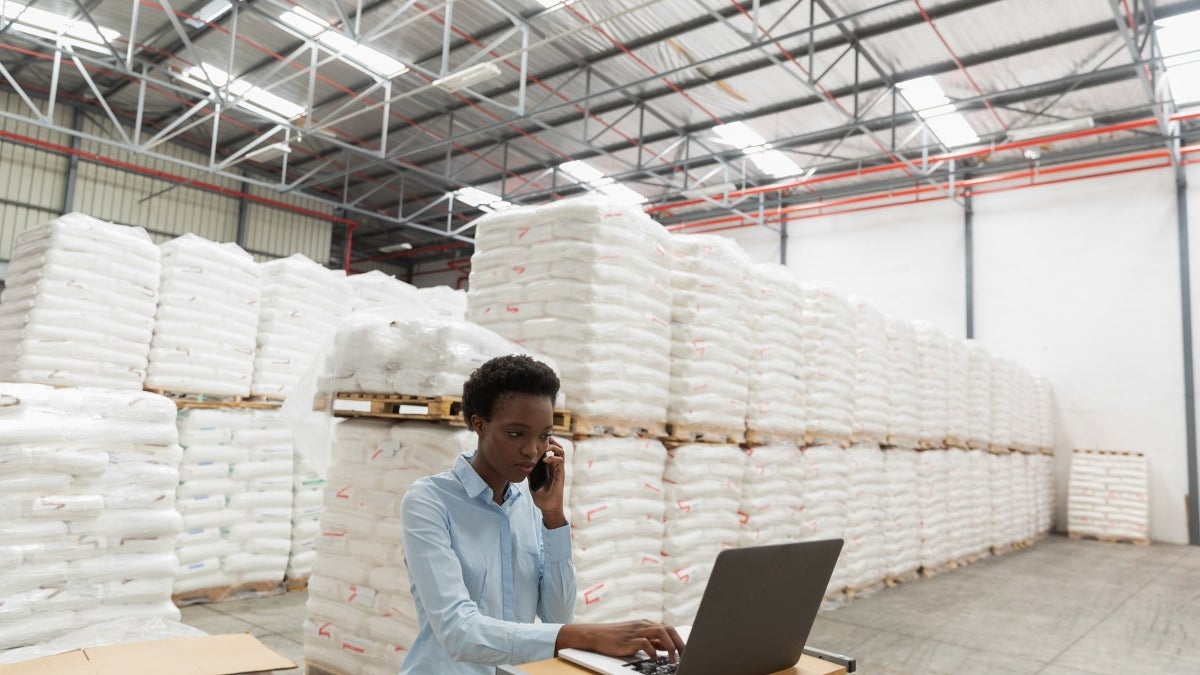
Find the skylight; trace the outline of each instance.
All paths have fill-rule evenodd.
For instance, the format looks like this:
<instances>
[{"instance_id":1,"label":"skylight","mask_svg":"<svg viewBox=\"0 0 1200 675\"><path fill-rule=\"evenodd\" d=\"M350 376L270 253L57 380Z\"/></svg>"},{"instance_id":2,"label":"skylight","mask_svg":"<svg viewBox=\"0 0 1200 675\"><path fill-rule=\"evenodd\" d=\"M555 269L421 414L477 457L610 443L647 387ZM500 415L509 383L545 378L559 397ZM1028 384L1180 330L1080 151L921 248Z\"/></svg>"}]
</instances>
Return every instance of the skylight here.
<instances>
[{"instance_id":1,"label":"skylight","mask_svg":"<svg viewBox=\"0 0 1200 675\"><path fill-rule=\"evenodd\" d=\"M504 200L500 197L484 190L473 187L466 187L454 192L455 198L469 205L477 207L484 211L489 212L498 211L503 209L512 207L514 205Z\"/></svg>"},{"instance_id":2,"label":"skylight","mask_svg":"<svg viewBox=\"0 0 1200 675\"><path fill-rule=\"evenodd\" d=\"M183 20L184 23L194 28L201 28L210 23L218 19L232 9L232 4L227 0L212 0L190 17Z\"/></svg>"},{"instance_id":3,"label":"skylight","mask_svg":"<svg viewBox=\"0 0 1200 675\"><path fill-rule=\"evenodd\" d=\"M979 142L980 138L961 113L956 112L956 108L933 77L925 76L920 78L898 83L897 87L908 104L925 122L932 133L944 144L948 147L960 146Z\"/></svg>"},{"instance_id":4,"label":"skylight","mask_svg":"<svg viewBox=\"0 0 1200 675\"><path fill-rule=\"evenodd\" d=\"M181 79L196 88L212 92L209 82L218 87L224 87L235 97L242 99L239 106L270 119L278 121L288 121L304 114L305 108L241 79L230 80L229 75L224 71L214 66L203 64L199 66L192 66L183 71Z\"/></svg>"},{"instance_id":5,"label":"skylight","mask_svg":"<svg viewBox=\"0 0 1200 675\"><path fill-rule=\"evenodd\" d=\"M12 30L47 39L62 45L103 53L109 53L109 47L105 45L106 40L109 44L121 36L118 31L102 27L97 30L90 22L83 18L75 19L68 16L26 6L10 0L1 0L0 5L0 14L7 20L11 21Z\"/></svg>"},{"instance_id":6,"label":"skylight","mask_svg":"<svg viewBox=\"0 0 1200 675\"><path fill-rule=\"evenodd\" d=\"M1200 102L1200 46L1195 37L1200 34L1200 10L1158 21L1156 35L1163 56L1172 95L1177 105Z\"/></svg>"},{"instance_id":7,"label":"skylight","mask_svg":"<svg viewBox=\"0 0 1200 675\"><path fill-rule=\"evenodd\" d=\"M577 0L537 0L545 9L555 10L568 5L572 4Z\"/></svg>"},{"instance_id":8,"label":"skylight","mask_svg":"<svg viewBox=\"0 0 1200 675\"><path fill-rule=\"evenodd\" d=\"M607 177L599 170L583 161L576 160L563 163L558 167L560 171L579 183L589 185L600 193L618 200L641 204L647 202L647 197L624 185L618 184L611 178Z\"/></svg>"},{"instance_id":9,"label":"skylight","mask_svg":"<svg viewBox=\"0 0 1200 675\"><path fill-rule=\"evenodd\" d=\"M776 150L759 134L742 122L733 122L714 127L713 131L719 138L722 143L735 147L742 151L755 166L760 171L776 178L782 178L799 174L803 170L797 164L780 151Z\"/></svg>"},{"instance_id":10,"label":"skylight","mask_svg":"<svg viewBox=\"0 0 1200 675\"><path fill-rule=\"evenodd\" d=\"M357 42L350 38L316 15L300 7L295 7L280 15L281 21L298 31L316 40L327 48L360 65L383 78L390 79L410 70L405 64L370 47Z\"/></svg>"}]
</instances>

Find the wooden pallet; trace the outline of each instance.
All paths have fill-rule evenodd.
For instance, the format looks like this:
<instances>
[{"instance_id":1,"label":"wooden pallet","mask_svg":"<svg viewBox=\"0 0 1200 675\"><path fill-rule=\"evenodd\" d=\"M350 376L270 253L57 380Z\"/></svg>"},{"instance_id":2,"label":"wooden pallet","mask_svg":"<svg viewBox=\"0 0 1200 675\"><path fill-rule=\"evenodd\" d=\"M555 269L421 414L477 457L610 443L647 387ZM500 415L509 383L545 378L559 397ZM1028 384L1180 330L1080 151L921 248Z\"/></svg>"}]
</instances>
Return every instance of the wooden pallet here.
<instances>
[{"instance_id":1,"label":"wooden pallet","mask_svg":"<svg viewBox=\"0 0 1200 675\"><path fill-rule=\"evenodd\" d=\"M882 579L871 583L855 586L846 586L843 591L849 600L866 597L874 594L887 586L887 579Z\"/></svg>"},{"instance_id":2,"label":"wooden pallet","mask_svg":"<svg viewBox=\"0 0 1200 675\"><path fill-rule=\"evenodd\" d=\"M1038 453L1043 455L1047 455L1054 456L1054 449L1050 447L1040 447L1036 449Z\"/></svg>"},{"instance_id":3,"label":"wooden pallet","mask_svg":"<svg viewBox=\"0 0 1200 675\"><path fill-rule=\"evenodd\" d=\"M1150 540L1143 538L1120 537L1112 536L1075 533L1068 533L1069 539L1082 540L1089 540L1115 544L1129 544L1141 546L1150 546Z\"/></svg>"},{"instance_id":4,"label":"wooden pallet","mask_svg":"<svg viewBox=\"0 0 1200 675\"><path fill-rule=\"evenodd\" d=\"M942 440L933 440L923 439L918 441L916 449L921 450L940 450L945 449L946 446Z\"/></svg>"},{"instance_id":5,"label":"wooden pallet","mask_svg":"<svg viewBox=\"0 0 1200 675\"><path fill-rule=\"evenodd\" d=\"M282 404L284 400L260 396L243 397L239 396L218 396L199 394L172 392L154 388L144 387L145 391L169 398L174 401L178 409L182 410L189 409L278 409Z\"/></svg>"},{"instance_id":6,"label":"wooden pallet","mask_svg":"<svg viewBox=\"0 0 1200 675\"><path fill-rule=\"evenodd\" d=\"M953 436L948 436L943 439L943 446L947 448L964 449L968 449L966 442Z\"/></svg>"},{"instance_id":7,"label":"wooden pallet","mask_svg":"<svg viewBox=\"0 0 1200 675\"><path fill-rule=\"evenodd\" d=\"M992 454L996 454L1005 455L1013 453L1011 447L994 444L992 444L987 447L987 451Z\"/></svg>"},{"instance_id":8,"label":"wooden pallet","mask_svg":"<svg viewBox=\"0 0 1200 675\"><path fill-rule=\"evenodd\" d=\"M809 431L804 433L801 442L804 447L831 445L835 445L844 449L850 447L852 443L850 437Z\"/></svg>"},{"instance_id":9,"label":"wooden pallet","mask_svg":"<svg viewBox=\"0 0 1200 675\"><path fill-rule=\"evenodd\" d=\"M741 445L745 440L746 435L744 430L732 430L721 427L698 425L686 425L667 423L666 428L666 433L662 440L669 443L678 444L705 443L736 444Z\"/></svg>"},{"instance_id":10,"label":"wooden pallet","mask_svg":"<svg viewBox=\"0 0 1200 675\"><path fill-rule=\"evenodd\" d=\"M885 585L890 588L894 588L902 583L909 583L918 580L920 576L919 570L915 570L897 575L889 573L884 581Z\"/></svg>"},{"instance_id":11,"label":"wooden pallet","mask_svg":"<svg viewBox=\"0 0 1200 675\"><path fill-rule=\"evenodd\" d=\"M467 422L463 419L461 396L442 396L430 397L393 394L339 393L333 397L332 412L335 417L406 420L434 422L465 428ZM554 412L553 429L555 433L566 434L571 430L572 416L569 411L557 409ZM314 401L314 409L321 410L326 409L326 399L319 394Z\"/></svg>"},{"instance_id":12,"label":"wooden pallet","mask_svg":"<svg viewBox=\"0 0 1200 675\"><path fill-rule=\"evenodd\" d=\"M246 583L234 586L227 586L201 589L172 595L172 602L179 607L196 604L203 604L223 602L250 597L255 597L275 595L285 593L284 586L281 581L262 581Z\"/></svg>"},{"instance_id":13,"label":"wooden pallet","mask_svg":"<svg viewBox=\"0 0 1200 675\"><path fill-rule=\"evenodd\" d=\"M802 435L798 434L782 434L773 432L754 429L747 429L745 433L745 441L747 445L758 446L780 444L792 442L799 444L803 443Z\"/></svg>"},{"instance_id":14,"label":"wooden pallet","mask_svg":"<svg viewBox=\"0 0 1200 675\"><path fill-rule=\"evenodd\" d=\"M305 663L305 675L350 675L348 674L336 669L306 660Z\"/></svg>"},{"instance_id":15,"label":"wooden pallet","mask_svg":"<svg viewBox=\"0 0 1200 675\"><path fill-rule=\"evenodd\" d=\"M1074 449L1073 453L1092 454L1137 457L1143 457L1145 452L1135 451L1121 451L1107 450L1085 449Z\"/></svg>"},{"instance_id":16,"label":"wooden pallet","mask_svg":"<svg viewBox=\"0 0 1200 675\"><path fill-rule=\"evenodd\" d=\"M289 578L284 580L284 585L286 592L305 592L308 588L308 577L302 577L298 578Z\"/></svg>"},{"instance_id":17,"label":"wooden pallet","mask_svg":"<svg viewBox=\"0 0 1200 675\"><path fill-rule=\"evenodd\" d=\"M660 438L666 435L666 422L661 420L643 420L596 416L586 416L574 414L571 419L571 432L576 439L597 436L607 436L651 438Z\"/></svg>"}]
</instances>

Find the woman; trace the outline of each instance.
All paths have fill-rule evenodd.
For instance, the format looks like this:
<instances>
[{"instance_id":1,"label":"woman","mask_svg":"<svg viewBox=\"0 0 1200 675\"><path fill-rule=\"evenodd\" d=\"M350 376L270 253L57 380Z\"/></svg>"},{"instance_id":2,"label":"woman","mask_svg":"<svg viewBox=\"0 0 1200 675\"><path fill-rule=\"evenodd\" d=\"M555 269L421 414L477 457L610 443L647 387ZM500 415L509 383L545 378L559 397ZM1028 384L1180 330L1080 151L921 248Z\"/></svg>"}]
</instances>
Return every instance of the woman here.
<instances>
[{"instance_id":1,"label":"woman","mask_svg":"<svg viewBox=\"0 0 1200 675\"><path fill-rule=\"evenodd\" d=\"M563 648L583 649L619 656L665 649L673 660L685 645L673 627L644 620L612 624L572 624L577 585L571 555L571 539L563 502L564 451L552 436L553 404L559 390L559 379L549 367L525 355L496 357L479 367L463 386L463 416L479 438L476 453L459 457L451 470L417 481L404 496L402 511L404 552L417 609L419 633L401 668L401 674L426 675L437 673L495 673L495 665L524 663L549 658ZM525 481L544 454L551 480L534 493Z\"/></svg>"}]
</instances>

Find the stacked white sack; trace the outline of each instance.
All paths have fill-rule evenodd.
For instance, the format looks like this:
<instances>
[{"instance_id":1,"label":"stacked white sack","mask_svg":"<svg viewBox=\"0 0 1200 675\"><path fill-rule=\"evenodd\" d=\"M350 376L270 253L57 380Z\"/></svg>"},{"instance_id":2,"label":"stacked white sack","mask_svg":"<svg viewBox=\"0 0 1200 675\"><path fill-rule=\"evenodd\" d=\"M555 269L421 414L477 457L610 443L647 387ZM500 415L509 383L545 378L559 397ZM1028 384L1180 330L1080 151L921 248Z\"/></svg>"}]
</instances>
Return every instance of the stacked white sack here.
<instances>
[{"instance_id":1,"label":"stacked white sack","mask_svg":"<svg viewBox=\"0 0 1200 675\"><path fill-rule=\"evenodd\" d=\"M967 451L955 448L945 450L946 475L947 479L946 502L948 510L947 515L947 560L959 560L975 552L973 539L977 536L974 530L976 516L973 503L975 486L971 482L972 475Z\"/></svg>"},{"instance_id":2,"label":"stacked white sack","mask_svg":"<svg viewBox=\"0 0 1200 675\"><path fill-rule=\"evenodd\" d=\"M950 539L953 534L951 527L950 510L953 505L949 501L951 487L948 456L944 450L921 451L918 456L918 479L917 488L921 518L921 534L920 559L922 567L935 568L950 561L951 551Z\"/></svg>"},{"instance_id":3,"label":"stacked white sack","mask_svg":"<svg viewBox=\"0 0 1200 675\"><path fill-rule=\"evenodd\" d=\"M260 270L250 254L234 244L219 244L192 234L187 234L160 245L162 272L154 330L145 385L168 392L232 396L250 395L259 318Z\"/></svg>"},{"instance_id":4,"label":"stacked white sack","mask_svg":"<svg viewBox=\"0 0 1200 675\"><path fill-rule=\"evenodd\" d=\"M855 314L850 304L833 290L827 287L805 284L802 288L802 324L799 344L803 355L800 370L806 382L804 410L805 414L806 436L817 441L841 441L851 437L853 423L855 355Z\"/></svg>"},{"instance_id":5,"label":"stacked white sack","mask_svg":"<svg viewBox=\"0 0 1200 675\"><path fill-rule=\"evenodd\" d=\"M890 418L888 433L888 444L903 447L916 447L921 429L922 399L920 384L920 361L918 355L915 330L910 322L904 320L889 318L886 325L889 354L889 378L888 382Z\"/></svg>"},{"instance_id":6,"label":"stacked white sack","mask_svg":"<svg viewBox=\"0 0 1200 675\"><path fill-rule=\"evenodd\" d=\"M968 340L966 344L969 357L968 406L968 423L967 446L973 448L988 448L992 442L993 411L992 406L993 384L992 380L993 370L993 359L983 346L973 340Z\"/></svg>"},{"instance_id":7,"label":"stacked white sack","mask_svg":"<svg viewBox=\"0 0 1200 675\"><path fill-rule=\"evenodd\" d=\"M436 316L445 319L460 321L465 321L468 308L468 300L466 291L445 286L417 288L417 297L428 310Z\"/></svg>"},{"instance_id":8,"label":"stacked white sack","mask_svg":"<svg viewBox=\"0 0 1200 675\"><path fill-rule=\"evenodd\" d=\"M411 421L395 425L373 420L350 420L336 426L316 557L309 582L306 609L304 657L308 662L344 672L366 675L395 675L417 633L417 618L402 550L401 500L416 479L437 473L452 466L457 456L474 448L474 435L466 430Z\"/></svg>"},{"instance_id":9,"label":"stacked white sack","mask_svg":"<svg viewBox=\"0 0 1200 675\"><path fill-rule=\"evenodd\" d=\"M326 483L324 476L300 452L293 452L293 481L291 545L285 575L286 579L304 579L310 576L316 555L316 539L320 532L319 520L323 509L323 495Z\"/></svg>"},{"instance_id":10,"label":"stacked white sack","mask_svg":"<svg viewBox=\"0 0 1200 675\"><path fill-rule=\"evenodd\" d=\"M373 270L365 273L349 275L347 281L353 295L353 311L357 313L362 311L388 307L403 309L414 308L425 309L425 303L416 287L378 270Z\"/></svg>"},{"instance_id":11,"label":"stacked white sack","mask_svg":"<svg viewBox=\"0 0 1200 675\"><path fill-rule=\"evenodd\" d=\"M947 432L947 442L957 447L966 448L970 430L970 355L965 341L957 338L949 338L949 350L947 396L948 409Z\"/></svg>"},{"instance_id":12,"label":"stacked white sack","mask_svg":"<svg viewBox=\"0 0 1200 675\"><path fill-rule=\"evenodd\" d=\"M1013 447L1028 451L1036 446L1038 421L1036 384L1032 375L1022 367L1013 368L1013 398L1011 415L1012 423Z\"/></svg>"},{"instance_id":13,"label":"stacked white sack","mask_svg":"<svg viewBox=\"0 0 1200 675\"><path fill-rule=\"evenodd\" d=\"M669 234L637 207L598 197L583 197L532 208L513 208L487 215L476 221L476 252L472 259L468 318L529 349L558 360L567 406L578 416L660 424L666 417L670 380L670 273Z\"/></svg>"},{"instance_id":14,"label":"stacked white sack","mask_svg":"<svg viewBox=\"0 0 1200 675\"><path fill-rule=\"evenodd\" d=\"M664 561L663 586L663 622L675 625L690 625L693 621L716 556L721 550L737 547L739 538L741 490L746 456L737 445L697 444L680 446L669 450L663 479L665 512L662 549Z\"/></svg>"},{"instance_id":15,"label":"stacked white sack","mask_svg":"<svg viewBox=\"0 0 1200 675\"><path fill-rule=\"evenodd\" d=\"M989 551L991 544L991 497L990 486L989 453L984 450L967 451L967 467L966 480L969 487L967 506L972 515L966 555L981 554Z\"/></svg>"},{"instance_id":16,"label":"stacked white sack","mask_svg":"<svg viewBox=\"0 0 1200 675\"><path fill-rule=\"evenodd\" d=\"M943 447L949 428L950 407L949 398L949 338L934 326L925 322L912 322L916 336L920 367L919 383L920 387L921 413L920 418L921 424L918 440L923 447L935 448Z\"/></svg>"},{"instance_id":17,"label":"stacked white sack","mask_svg":"<svg viewBox=\"0 0 1200 675\"><path fill-rule=\"evenodd\" d=\"M886 502L888 490L884 453L877 444L858 444L848 449L845 454L850 467L849 495L847 503L847 521L842 561L846 569L846 586L859 588L867 587L886 578L888 553L886 519Z\"/></svg>"},{"instance_id":18,"label":"stacked white sack","mask_svg":"<svg viewBox=\"0 0 1200 675\"><path fill-rule=\"evenodd\" d=\"M753 351L750 366L749 399L746 411L746 426L752 441L759 442L766 439L799 438L804 432L804 411L805 383L799 368L803 358L796 343L802 328L802 309L800 285L792 271L785 266L773 264L755 265L753 280L757 289L757 299L754 305L754 320L750 338Z\"/></svg>"},{"instance_id":19,"label":"stacked white sack","mask_svg":"<svg viewBox=\"0 0 1200 675\"><path fill-rule=\"evenodd\" d=\"M1055 445L1055 439L1053 393L1048 380L1042 376L1035 376L1035 383L1037 402L1036 429L1035 436L1037 449L1053 449Z\"/></svg>"},{"instance_id":20,"label":"stacked white sack","mask_svg":"<svg viewBox=\"0 0 1200 675\"><path fill-rule=\"evenodd\" d=\"M802 490L806 472L802 451L793 442L753 447L745 450L747 457L743 481L739 516L741 523L738 542L739 547L795 542L799 540L802 532L804 500Z\"/></svg>"},{"instance_id":21,"label":"stacked white sack","mask_svg":"<svg viewBox=\"0 0 1200 675\"><path fill-rule=\"evenodd\" d=\"M180 566L173 592L183 595L201 589L232 588L248 584L276 585L283 579L292 547L294 449L291 430L277 410L186 410L179 414L179 440L184 449L177 492L177 507L183 516L185 529L176 543Z\"/></svg>"},{"instance_id":22,"label":"stacked white sack","mask_svg":"<svg viewBox=\"0 0 1200 675\"><path fill-rule=\"evenodd\" d=\"M992 363L991 400L992 422L991 427L992 445L1004 450L1013 447L1013 389L1015 364L1005 359L994 359Z\"/></svg>"},{"instance_id":23,"label":"stacked white sack","mask_svg":"<svg viewBox=\"0 0 1200 675\"><path fill-rule=\"evenodd\" d=\"M917 572L920 566L921 526L920 503L918 493L918 454L915 450L904 448L892 448L885 451L885 470L887 494L885 499L886 511L884 522L885 528L887 572L897 578Z\"/></svg>"},{"instance_id":24,"label":"stacked white sack","mask_svg":"<svg viewBox=\"0 0 1200 675\"><path fill-rule=\"evenodd\" d=\"M181 525L173 503L180 456L174 422L176 408L170 400L149 393L86 389L57 389L37 384L0 384L0 650L36 644L84 627L127 618L180 619L171 599L172 581L178 564L173 543Z\"/></svg>"},{"instance_id":25,"label":"stacked white sack","mask_svg":"<svg viewBox=\"0 0 1200 675\"><path fill-rule=\"evenodd\" d=\"M60 386L91 386L115 389L142 389L154 325L160 270L159 251L143 229L114 225L75 212L21 233L15 241L0 302L0 381L36 382Z\"/></svg>"},{"instance_id":26,"label":"stacked white sack","mask_svg":"<svg viewBox=\"0 0 1200 675\"><path fill-rule=\"evenodd\" d=\"M891 415L888 387L889 355L886 317L862 298L851 298L850 301L855 310L855 336L856 344L853 435L857 441L871 443L882 443L886 441Z\"/></svg>"},{"instance_id":27,"label":"stacked white sack","mask_svg":"<svg viewBox=\"0 0 1200 675\"><path fill-rule=\"evenodd\" d=\"M803 520L800 540L805 541L844 538L846 531L850 477L850 466L841 447L825 445L808 447L803 451L805 472L802 493L804 503ZM835 569L827 588L827 594L837 593L844 589L848 575L843 557Z\"/></svg>"},{"instance_id":28,"label":"stacked white sack","mask_svg":"<svg viewBox=\"0 0 1200 675\"><path fill-rule=\"evenodd\" d=\"M1013 476L1016 464L1014 453L988 454L989 470L989 490L991 505L990 531L991 547L1001 548L1013 542L1012 514L1018 506L1012 493L1014 486Z\"/></svg>"},{"instance_id":29,"label":"stacked white sack","mask_svg":"<svg viewBox=\"0 0 1200 675\"><path fill-rule=\"evenodd\" d=\"M670 397L667 414L668 424L719 432L739 442L744 435L750 361L753 347L751 337L753 306L750 259L732 239L717 235L678 235L671 237L672 259L670 277L672 302L671 325L671 364Z\"/></svg>"},{"instance_id":30,"label":"stacked white sack","mask_svg":"<svg viewBox=\"0 0 1200 675\"><path fill-rule=\"evenodd\" d=\"M1038 533L1047 533L1053 530L1057 520L1056 516L1057 498L1056 500L1057 486L1055 471L1055 460L1052 455L1038 454L1039 479L1040 483L1038 513Z\"/></svg>"},{"instance_id":31,"label":"stacked white sack","mask_svg":"<svg viewBox=\"0 0 1200 675\"><path fill-rule=\"evenodd\" d=\"M568 458L572 473L568 505L572 534L578 593L575 609L575 620L582 622L622 621L643 618L655 621L661 620L663 607L663 520L664 508L662 479L667 460L667 450L659 441L634 438L603 437L578 440Z\"/></svg>"},{"instance_id":32,"label":"stacked white sack","mask_svg":"<svg viewBox=\"0 0 1200 675\"><path fill-rule=\"evenodd\" d=\"M1021 539L1025 541L1031 541L1038 535L1038 512L1039 494L1041 486L1037 469L1037 456L1026 453L1022 453L1021 461L1024 480L1025 498L1021 511L1022 523Z\"/></svg>"},{"instance_id":33,"label":"stacked white sack","mask_svg":"<svg viewBox=\"0 0 1200 675\"><path fill-rule=\"evenodd\" d=\"M262 263L262 297L252 394L284 399L291 393L351 308L352 293L343 272L328 269L299 254Z\"/></svg>"},{"instance_id":34,"label":"stacked white sack","mask_svg":"<svg viewBox=\"0 0 1200 675\"><path fill-rule=\"evenodd\" d=\"M396 393L417 396L461 396L463 384L474 370L493 357L516 353L528 353L527 349L505 339L488 329L469 322L440 318L395 319L394 308L363 313L337 332L333 356L326 360L327 370L319 387L326 392ZM533 355L556 370L554 361Z\"/></svg>"}]
</instances>

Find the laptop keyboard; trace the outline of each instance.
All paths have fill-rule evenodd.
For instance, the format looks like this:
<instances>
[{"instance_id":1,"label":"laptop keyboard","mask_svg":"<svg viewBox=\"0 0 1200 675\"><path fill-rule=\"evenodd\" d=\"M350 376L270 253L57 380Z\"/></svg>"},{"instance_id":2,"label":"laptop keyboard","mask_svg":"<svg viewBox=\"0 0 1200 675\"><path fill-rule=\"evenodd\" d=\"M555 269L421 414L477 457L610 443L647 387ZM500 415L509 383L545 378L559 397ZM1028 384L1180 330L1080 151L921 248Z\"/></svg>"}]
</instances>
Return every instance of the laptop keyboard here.
<instances>
[{"instance_id":1,"label":"laptop keyboard","mask_svg":"<svg viewBox=\"0 0 1200 675\"><path fill-rule=\"evenodd\" d=\"M644 675L675 675L680 662L671 662L667 656L660 656L656 658L649 658L624 665L634 672Z\"/></svg>"}]
</instances>

